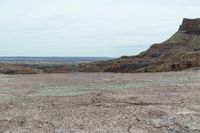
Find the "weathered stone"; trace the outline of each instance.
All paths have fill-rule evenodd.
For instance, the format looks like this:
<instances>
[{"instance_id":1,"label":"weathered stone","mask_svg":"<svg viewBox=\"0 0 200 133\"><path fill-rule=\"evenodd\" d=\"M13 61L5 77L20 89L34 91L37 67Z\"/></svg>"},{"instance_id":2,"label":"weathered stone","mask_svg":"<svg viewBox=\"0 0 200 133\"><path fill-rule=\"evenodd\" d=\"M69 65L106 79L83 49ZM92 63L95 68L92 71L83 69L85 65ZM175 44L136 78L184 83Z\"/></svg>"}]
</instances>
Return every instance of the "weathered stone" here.
<instances>
[{"instance_id":1,"label":"weathered stone","mask_svg":"<svg viewBox=\"0 0 200 133\"><path fill-rule=\"evenodd\" d=\"M190 19L184 18L183 21L182 25L180 26L179 31L183 31L187 33L196 33L200 34L200 19Z\"/></svg>"},{"instance_id":2,"label":"weathered stone","mask_svg":"<svg viewBox=\"0 0 200 133\"><path fill-rule=\"evenodd\" d=\"M166 41L162 43L153 45L147 50L136 56L124 56L120 58L108 61L91 63L87 64L82 64L79 66L79 70L85 72L150 72L173 71L178 71L190 68L199 67L200 67L200 19L183 19L183 20L182 24L177 32L170 38Z\"/></svg>"}]
</instances>

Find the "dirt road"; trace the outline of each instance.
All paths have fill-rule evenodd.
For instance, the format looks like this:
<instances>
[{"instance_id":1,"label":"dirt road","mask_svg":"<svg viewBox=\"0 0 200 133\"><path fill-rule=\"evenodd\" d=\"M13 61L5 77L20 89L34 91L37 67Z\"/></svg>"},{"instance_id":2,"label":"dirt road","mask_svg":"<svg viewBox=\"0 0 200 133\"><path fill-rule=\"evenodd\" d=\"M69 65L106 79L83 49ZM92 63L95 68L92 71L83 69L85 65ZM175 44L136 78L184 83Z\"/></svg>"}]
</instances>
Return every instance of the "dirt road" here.
<instances>
[{"instance_id":1,"label":"dirt road","mask_svg":"<svg viewBox=\"0 0 200 133\"><path fill-rule=\"evenodd\" d=\"M186 72L152 73L129 74L103 73L80 73L58 74L19 75L0 75L0 133L87 133L165 133L200 133L200 71L189 71Z\"/></svg>"}]
</instances>

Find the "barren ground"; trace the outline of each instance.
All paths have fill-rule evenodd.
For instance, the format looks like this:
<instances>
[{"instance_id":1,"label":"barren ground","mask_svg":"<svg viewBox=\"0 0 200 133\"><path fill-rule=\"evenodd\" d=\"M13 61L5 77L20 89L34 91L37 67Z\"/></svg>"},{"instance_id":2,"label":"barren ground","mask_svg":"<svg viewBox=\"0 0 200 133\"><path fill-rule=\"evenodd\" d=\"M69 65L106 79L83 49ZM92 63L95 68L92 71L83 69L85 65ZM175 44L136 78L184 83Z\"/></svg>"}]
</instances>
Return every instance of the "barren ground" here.
<instances>
[{"instance_id":1,"label":"barren ground","mask_svg":"<svg viewBox=\"0 0 200 133\"><path fill-rule=\"evenodd\" d=\"M200 71L186 71L184 72L154 73L127 74L105 73L81 73L59 74L18 75L0 75L0 133L59 133L160 133L164 132L171 133L200 133Z\"/></svg>"}]
</instances>

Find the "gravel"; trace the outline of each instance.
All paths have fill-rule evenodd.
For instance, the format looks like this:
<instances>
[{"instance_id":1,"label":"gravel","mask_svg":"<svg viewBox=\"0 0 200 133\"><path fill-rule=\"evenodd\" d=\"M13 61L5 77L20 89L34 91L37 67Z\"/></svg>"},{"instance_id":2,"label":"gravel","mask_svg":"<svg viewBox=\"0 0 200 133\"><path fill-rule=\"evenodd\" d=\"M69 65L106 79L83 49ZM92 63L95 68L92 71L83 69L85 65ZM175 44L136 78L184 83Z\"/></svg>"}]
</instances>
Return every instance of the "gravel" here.
<instances>
[{"instance_id":1,"label":"gravel","mask_svg":"<svg viewBox=\"0 0 200 133\"><path fill-rule=\"evenodd\" d=\"M79 73L57 74L16 75L0 75L0 133L25 133L29 132L38 133L103 133L185 133L200 133L200 127L200 71L193 71L158 73L140 73L136 74L132 73Z\"/></svg>"}]
</instances>

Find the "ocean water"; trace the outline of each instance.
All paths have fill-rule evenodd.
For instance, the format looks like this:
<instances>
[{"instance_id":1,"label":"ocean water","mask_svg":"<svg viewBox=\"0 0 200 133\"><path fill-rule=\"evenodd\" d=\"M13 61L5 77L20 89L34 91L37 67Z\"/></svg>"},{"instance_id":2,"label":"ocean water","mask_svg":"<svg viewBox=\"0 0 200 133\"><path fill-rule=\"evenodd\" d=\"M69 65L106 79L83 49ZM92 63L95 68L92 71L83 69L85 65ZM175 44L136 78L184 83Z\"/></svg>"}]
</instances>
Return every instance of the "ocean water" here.
<instances>
[{"instance_id":1,"label":"ocean water","mask_svg":"<svg viewBox=\"0 0 200 133\"><path fill-rule=\"evenodd\" d=\"M0 57L0 63L13 64L70 64L87 63L97 61L103 61L112 59L113 58L105 57Z\"/></svg>"}]
</instances>

